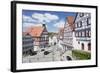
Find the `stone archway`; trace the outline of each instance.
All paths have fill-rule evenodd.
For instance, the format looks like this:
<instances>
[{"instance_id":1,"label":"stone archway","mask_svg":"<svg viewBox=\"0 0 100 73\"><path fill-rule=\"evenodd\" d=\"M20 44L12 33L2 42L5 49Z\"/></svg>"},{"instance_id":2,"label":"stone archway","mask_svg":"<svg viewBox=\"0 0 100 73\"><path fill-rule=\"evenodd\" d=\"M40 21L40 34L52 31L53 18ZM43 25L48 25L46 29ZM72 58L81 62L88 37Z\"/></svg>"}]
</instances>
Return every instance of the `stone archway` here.
<instances>
[{"instance_id":1,"label":"stone archway","mask_svg":"<svg viewBox=\"0 0 100 73\"><path fill-rule=\"evenodd\" d=\"M69 56L66 56L66 58L69 62L70 61L73 59Z\"/></svg>"},{"instance_id":2,"label":"stone archway","mask_svg":"<svg viewBox=\"0 0 100 73\"><path fill-rule=\"evenodd\" d=\"M91 43L88 43L88 49L90 52L91 48Z\"/></svg>"}]
</instances>

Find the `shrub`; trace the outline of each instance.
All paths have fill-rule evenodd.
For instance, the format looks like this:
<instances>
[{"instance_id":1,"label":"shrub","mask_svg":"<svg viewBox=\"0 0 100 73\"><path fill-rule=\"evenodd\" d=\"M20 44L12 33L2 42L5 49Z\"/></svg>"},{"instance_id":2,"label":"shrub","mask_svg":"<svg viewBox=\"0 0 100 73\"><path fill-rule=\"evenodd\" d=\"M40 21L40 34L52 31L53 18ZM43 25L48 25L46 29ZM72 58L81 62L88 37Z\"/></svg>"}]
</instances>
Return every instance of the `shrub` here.
<instances>
[{"instance_id":1,"label":"shrub","mask_svg":"<svg viewBox=\"0 0 100 73\"><path fill-rule=\"evenodd\" d=\"M72 56L75 57L77 58L75 59L84 60L91 59L91 53L85 51L79 50L72 50Z\"/></svg>"}]
</instances>

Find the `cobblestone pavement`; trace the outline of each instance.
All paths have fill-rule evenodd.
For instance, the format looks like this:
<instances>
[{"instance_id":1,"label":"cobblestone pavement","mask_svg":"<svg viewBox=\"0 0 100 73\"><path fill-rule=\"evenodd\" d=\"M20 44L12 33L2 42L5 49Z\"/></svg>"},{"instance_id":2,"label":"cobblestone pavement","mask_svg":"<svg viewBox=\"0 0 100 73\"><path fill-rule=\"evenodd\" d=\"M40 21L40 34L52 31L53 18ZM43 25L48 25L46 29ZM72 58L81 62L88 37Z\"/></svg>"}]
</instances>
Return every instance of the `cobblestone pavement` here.
<instances>
[{"instance_id":1,"label":"cobblestone pavement","mask_svg":"<svg viewBox=\"0 0 100 73\"><path fill-rule=\"evenodd\" d=\"M49 54L45 55L44 56L44 51L39 51L38 50L37 55L31 56L27 56L22 58L22 62L25 63L38 62L43 62L56 61L67 61L66 56L70 56L72 59L73 61L74 57L73 59L72 56L71 51L67 51L63 52L61 48L57 45L53 45L53 46L45 48L45 50L51 52Z\"/></svg>"}]
</instances>

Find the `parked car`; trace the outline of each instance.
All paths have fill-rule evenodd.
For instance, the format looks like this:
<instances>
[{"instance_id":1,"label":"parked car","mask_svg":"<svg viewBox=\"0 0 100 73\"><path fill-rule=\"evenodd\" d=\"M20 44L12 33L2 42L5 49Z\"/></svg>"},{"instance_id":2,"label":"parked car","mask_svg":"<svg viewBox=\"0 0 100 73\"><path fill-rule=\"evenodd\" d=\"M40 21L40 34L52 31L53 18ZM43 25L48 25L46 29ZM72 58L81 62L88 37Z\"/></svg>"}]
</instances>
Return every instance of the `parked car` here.
<instances>
[{"instance_id":1,"label":"parked car","mask_svg":"<svg viewBox=\"0 0 100 73\"><path fill-rule=\"evenodd\" d=\"M33 51L30 55L31 56L38 54L37 53L37 51Z\"/></svg>"},{"instance_id":2,"label":"parked car","mask_svg":"<svg viewBox=\"0 0 100 73\"><path fill-rule=\"evenodd\" d=\"M44 55L48 55L50 52L49 51L45 51L44 54Z\"/></svg>"},{"instance_id":3,"label":"parked car","mask_svg":"<svg viewBox=\"0 0 100 73\"><path fill-rule=\"evenodd\" d=\"M41 49L41 51L45 51L45 49Z\"/></svg>"}]
</instances>

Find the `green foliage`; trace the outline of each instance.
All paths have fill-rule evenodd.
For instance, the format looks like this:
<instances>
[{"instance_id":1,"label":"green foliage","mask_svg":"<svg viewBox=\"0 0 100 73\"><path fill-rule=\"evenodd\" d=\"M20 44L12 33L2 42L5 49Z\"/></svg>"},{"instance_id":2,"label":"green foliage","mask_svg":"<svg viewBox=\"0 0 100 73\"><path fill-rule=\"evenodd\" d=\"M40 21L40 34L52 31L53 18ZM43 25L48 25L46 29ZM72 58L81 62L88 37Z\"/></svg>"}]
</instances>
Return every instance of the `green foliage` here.
<instances>
[{"instance_id":1,"label":"green foliage","mask_svg":"<svg viewBox=\"0 0 100 73\"><path fill-rule=\"evenodd\" d=\"M52 37L56 34L58 33L53 32L49 32L48 35L50 37Z\"/></svg>"},{"instance_id":2,"label":"green foliage","mask_svg":"<svg viewBox=\"0 0 100 73\"><path fill-rule=\"evenodd\" d=\"M72 56L76 58L78 60L86 60L91 59L91 53L85 51L79 50L72 50Z\"/></svg>"}]
</instances>

